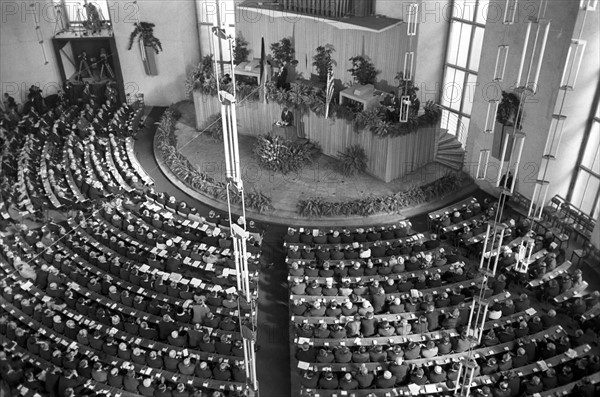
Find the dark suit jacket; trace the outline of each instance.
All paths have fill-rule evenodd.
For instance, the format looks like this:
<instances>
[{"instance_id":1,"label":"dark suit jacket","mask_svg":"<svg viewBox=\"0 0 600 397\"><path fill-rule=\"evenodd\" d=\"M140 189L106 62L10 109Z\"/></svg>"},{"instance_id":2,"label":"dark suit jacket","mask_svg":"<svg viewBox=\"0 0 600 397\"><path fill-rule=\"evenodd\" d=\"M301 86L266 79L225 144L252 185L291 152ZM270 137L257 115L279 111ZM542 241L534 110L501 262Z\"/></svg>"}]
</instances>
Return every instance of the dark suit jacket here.
<instances>
[{"instance_id":1,"label":"dark suit jacket","mask_svg":"<svg viewBox=\"0 0 600 397\"><path fill-rule=\"evenodd\" d=\"M293 125L294 119L293 113L292 112L288 110L287 112L282 112L281 116L281 120L282 122L287 124L288 125Z\"/></svg>"}]
</instances>

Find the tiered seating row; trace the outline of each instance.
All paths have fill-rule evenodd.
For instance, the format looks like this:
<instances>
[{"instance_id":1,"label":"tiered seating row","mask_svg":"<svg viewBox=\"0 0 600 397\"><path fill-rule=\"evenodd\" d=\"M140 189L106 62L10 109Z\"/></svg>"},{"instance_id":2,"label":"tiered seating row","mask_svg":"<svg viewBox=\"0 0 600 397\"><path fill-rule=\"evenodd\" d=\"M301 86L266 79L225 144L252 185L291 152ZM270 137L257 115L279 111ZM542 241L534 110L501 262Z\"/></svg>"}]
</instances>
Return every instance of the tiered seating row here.
<instances>
[{"instance_id":1,"label":"tiered seating row","mask_svg":"<svg viewBox=\"0 0 600 397\"><path fill-rule=\"evenodd\" d=\"M442 330L419 334L395 335L384 337L358 337L342 339L298 338L293 341L299 346L308 343L313 346L359 346L382 345L392 345L405 344L409 342L419 342L442 339L445 335L452 337L457 337L461 334L455 329L444 329ZM530 309L529 311L519 312L496 321L492 320L488 320L484 326L483 330L488 330L499 327L501 325L506 326L516 322L527 321L530 317L536 313L535 309Z\"/></svg>"},{"instance_id":2,"label":"tiered seating row","mask_svg":"<svg viewBox=\"0 0 600 397\"><path fill-rule=\"evenodd\" d=\"M9 340L4 336L0 334L0 344L4 350L19 357L24 361L28 362L37 368L40 368L47 372L51 372L56 368L60 368L52 363L36 356L32 356L28 351L20 346L14 341ZM85 388L113 396L119 395L123 397L141 397L141 395L136 393L132 393L122 389L118 389L95 381L90 379L79 377L77 383L85 386ZM30 395L30 390L22 387L20 391L23 396L29 396L33 397L40 395L36 393Z\"/></svg>"},{"instance_id":3,"label":"tiered seating row","mask_svg":"<svg viewBox=\"0 0 600 397\"><path fill-rule=\"evenodd\" d=\"M482 386L495 384L505 374L511 371L516 371L518 376L522 377L538 373L544 365L548 367L553 367L570 362L589 353L592 348L588 345L583 345L575 348L568 352L563 353L542 361L530 364L507 371L501 371L493 375L484 375L476 376L473 380L473 387L477 388ZM384 396L407 395L428 395L441 393L453 395L455 389L449 386L447 382L440 382L431 384L421 385L403 386L390 389L376 389L377 392ZM316 396L327 397L334 397L340 395L347 395L353 397L368 397L373 391L373 389L359 390L352 390L342 393L338 390L312 389L304 389L306 393L312 393ZM545 396L550 396L561 395L563 390L568 392L573 389L574 385L581 382L574 382L570 384L550 390L539 394ZM593 375L588 378L594 383L600 382L600 376Z\"/></svg>"}]
</instances>

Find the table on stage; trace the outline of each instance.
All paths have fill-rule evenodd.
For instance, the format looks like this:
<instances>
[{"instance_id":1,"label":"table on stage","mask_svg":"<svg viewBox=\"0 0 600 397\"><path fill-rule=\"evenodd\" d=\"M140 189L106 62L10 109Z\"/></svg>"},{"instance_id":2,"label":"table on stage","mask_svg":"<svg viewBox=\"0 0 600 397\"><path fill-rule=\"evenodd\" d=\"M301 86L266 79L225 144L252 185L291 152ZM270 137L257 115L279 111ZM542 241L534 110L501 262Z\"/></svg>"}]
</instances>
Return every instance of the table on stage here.
<instances>
[{"instance_id":1,"label":"table on stage","mask_svg":"<svg viewBox=\"0 0 600 397\"><path fill-rule=\"evenodd\" d=\"M252 77L257 79L257 84L260 83L260 59L254 59L249 62L243 62L235 67L235 75L242 75Z\"/></svg>"},{"instance_id":2,"label":"table on stage","mask_svg":"<svg viewBox=\"0 0 600 397\"><path fill-rule=\"evenodd\" d=\"M377 106L384 97L383 92L376 90L372 84L367 85L355 85L347 88L340 92L339 97L339 103L343 105L345 98L361 103L363 106L363 111Z\"/></svg>"},{"instance_id":3,"label":"table on stage","mask_svg":"<svg viewBox=\"0 0 600 397\"><path fill-rule=\"evenodd\" d=\"M272 135L275 136L279 136L284 138L290 140L294 141L298 139L296 126L295 125L285 126L274 124L273 123L272 130Z\"/></svg>"}]
</instances>

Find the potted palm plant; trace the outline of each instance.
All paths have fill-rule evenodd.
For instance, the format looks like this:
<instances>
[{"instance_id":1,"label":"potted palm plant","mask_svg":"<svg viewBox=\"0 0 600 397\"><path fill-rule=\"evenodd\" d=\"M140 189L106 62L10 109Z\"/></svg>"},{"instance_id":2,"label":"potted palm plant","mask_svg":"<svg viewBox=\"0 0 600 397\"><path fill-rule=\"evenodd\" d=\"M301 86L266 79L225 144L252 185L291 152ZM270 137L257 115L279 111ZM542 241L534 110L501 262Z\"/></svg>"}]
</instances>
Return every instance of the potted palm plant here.
<instances>
[{"instance_id":1,"label":"potted palm plant","mask_svg":"<svg viewBox=\"0 0 600 397\"><path fill-rule=\"evenodd\" d=\"M279 67L290 63L294 60L295 51L292 42L290 38L284 38L277 42L271 44L270 48L272 52L272 57Z\"/></svg>"},{"instance_id":2,"label":"potted palm plant","mask_svg":"<svg viewBox=\"0 0 600 397\"><path fill-rule=\"evenodd\" d=\"M316 48L316 53L313 57L313 65L316 69L319 82L326 84L329 72L336 64L335 60L333 60L332 55L335 50L331 43L324 46L320 46Z\"/></svg>"},{"instance_id":3,"label":"potted palm plant","mask_svg":"<svg viewBox=\"0 0 600 397\"><path fill-rule=\"evenodd\" d=\"M374 65L368 57L359 55L349 59L352 64L352 68L347 70L353 77L356 83L361 85L374 84L378 73Z\"/></svg>"},{"instance_id":4,"label":"potted palm plant","mask_svg":"<svg viewBox=\"0 0 600 397\"><path fill-rule=\"evenodd\" d=\"M154 36L153 32L154 24L147 22L141 22L137 23L134 23L135 28L133 32L131 33L128 48L130 51L136 38L138 42L146 74L153 76L158 74L156 64L155 55L162 51L162 46L160 40Z\"/></svg>"},{"instance_id":5,"label":"potted palm plant","mask_svg":"<svg viewBox=\"0 0 600 397\"><path fill-rule=\"evenodd\" d=\"M235 39L235 44L233 49L234 57L234 64L239 65L240 63L248 61L248 58L250 51L248 48L249 43L245 40L240 31Z\"/></svg>"}]
</instances>

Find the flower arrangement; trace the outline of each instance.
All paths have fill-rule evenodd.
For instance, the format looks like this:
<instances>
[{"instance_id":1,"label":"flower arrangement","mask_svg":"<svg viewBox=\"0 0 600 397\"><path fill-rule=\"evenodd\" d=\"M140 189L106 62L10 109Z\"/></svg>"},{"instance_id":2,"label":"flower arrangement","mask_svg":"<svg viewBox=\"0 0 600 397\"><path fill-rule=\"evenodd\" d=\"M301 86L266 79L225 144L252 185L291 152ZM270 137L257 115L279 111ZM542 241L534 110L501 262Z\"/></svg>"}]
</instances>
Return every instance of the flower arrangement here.
<instances>
[{"instance_id":1,"label":"flower arrangement","mask_svg":"<svg viewBox=\"0 0 600 397\"><path fill-rule=\"evenodd\" d=\"M297 210L300 215L313 218L318 217L345 216L357 215L364 216L387 213L395 213L405 208L410 207L434 200L438 199L442 196L460 188L463 178L461 173L449 173L444 176L426 185L418 187L413 187L408 190L389 195L381 196L370 196L358 199L343 201L328 201L321 197L314 197L304 200L300 200L297 206Z\"/></svg>"},{"instance_id":2,"label":"flower arrangement","mask_svg":"<svg viewBox=\"0 0 600 397\"><path fill-rule=\"evenodd\" d=\"M186 94L191 95L194 91L198 91L206 95L217 96L216 80L214 72L214 61L212 55L207 55L202 60L187 77L185 82ZM256 84L248 84L237 80L236 85L236 95L239 100L259 100L259 91ZM232 94L233 89L233 85L229 83L220 86Z\"/></svg>"},{"instance_id":3,"label":"flower arrangement","mask_svg":"<svg viewBox=\"0 0 600 397\"><path fill-rule=\"evenodd\" d=\"M185 82L186 92L189 96L194 90L199 90L204 93L211 95L216 96L217 92L216 87L216 81L214 75L214 66L213 55L206 55L190 74Z\"/></svg>"},{"instance_id":4,"label":"flower arrangement","mask_svg":"<svg viewBox=\"0 0 600 397\"><path fill-rule=\"evenodd\" d=\"M367 167L367 156L365 150L360 145L356 144L357 145L352 145L346 148L344 152L338 152L338 156L341 166L342 173L347 176L353 176L357 174L361 173L365 171Z\"/></svg>"},{"instance_id":5,"label":"flower arrangement","mask_svg":"<svg viewBox=\"0 0 600 397\"><path fill-rule=\"evenodd\" d=\"M171 106L164 113L158 124L157 132L158 136L158 146L162 159L170 170L181 180L188 186L197 191L220 200L226 200L227 196L227 186L224 182L219 182L199 171L177 150L176 146L175 129L176 119L174 116L174 110ZM259 212L268 211L273 209L271 198L259 191L255 189L253 191L245 193L245 202L248 208L256 209ZM229 192L235 203L241 203L241 193L234 189L230 189Z\"/></svg>"},{"instance_id":6,"label":"flower arrangement","mask_svg":"<svg viewBox=\"0 0 600 397\"><path fill-rule=\"evenodd\" d=\"M257 138L257 142L253 148L253 152L260 166L270 171L286 174L299 171L306 165L311 163L316 155L320 152L320 148L314 143L309 142L303 143L293 142L279 136L269 135L261 135Z\"/></svg>"},{"instance_id":7,"label":"flower arrangement","mask_svg":"<svg viewBox=\"0 0 600 397\"><path fill-rule=\"evenodd\" d=\"M211 116L205 121L205 125L202 129L202 132L208 135L216 141L223 141L223 134L222 117L220 113L216 113Z\"/></svg>"},{"instance_id":8,"label":"flower arrangement","mask_svg":"<svg viewBox=\"0 0 600 397\"><path fill-rule=\"evenodd\" d=\"M517 94L503 91L502 94L502 99L498 107L496 119L499 122L504 126L516 126L517 130L521 128L523 116L523 112L519 113L520 103L520 99ZM518 120L516 119L518 114Z\"/></svg>"},{"instance_id":9,"label":"flower arrangement","mask_svg":"<svg viewBox=\"0 0 600 397\"><path fill-rule=\"evenodd\" d=\"M129 38L128 50L131 50L134 41L136 37L138 37L138 41L142 41L144 45L152 47L157 54L162 50L162 46L160 40L154 36L153 31L155 24L147 22L134 23L135 27Z\"/></svg>"}]
</instances>

